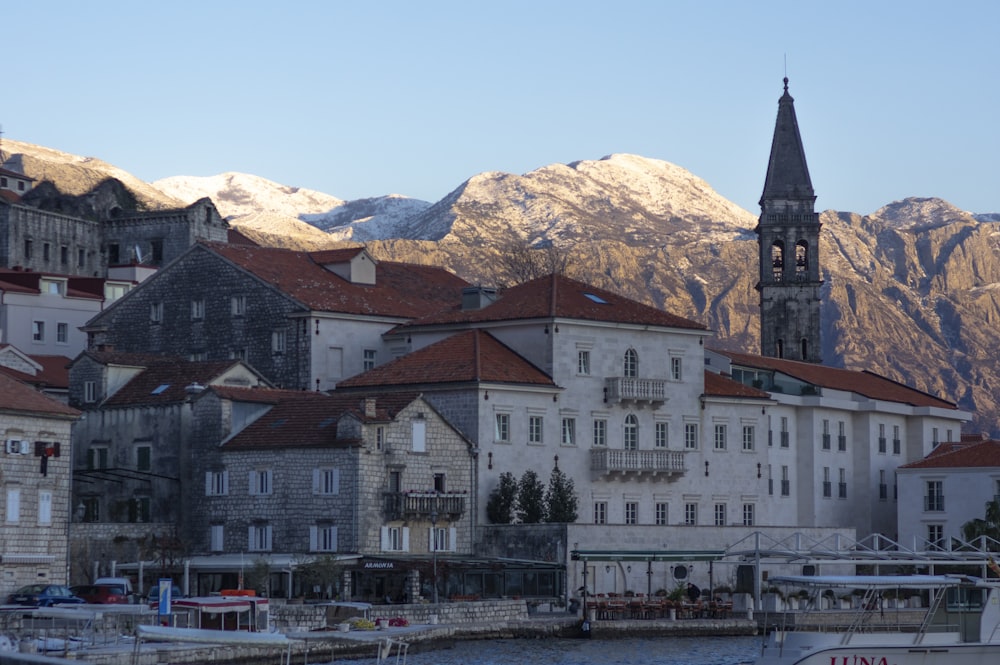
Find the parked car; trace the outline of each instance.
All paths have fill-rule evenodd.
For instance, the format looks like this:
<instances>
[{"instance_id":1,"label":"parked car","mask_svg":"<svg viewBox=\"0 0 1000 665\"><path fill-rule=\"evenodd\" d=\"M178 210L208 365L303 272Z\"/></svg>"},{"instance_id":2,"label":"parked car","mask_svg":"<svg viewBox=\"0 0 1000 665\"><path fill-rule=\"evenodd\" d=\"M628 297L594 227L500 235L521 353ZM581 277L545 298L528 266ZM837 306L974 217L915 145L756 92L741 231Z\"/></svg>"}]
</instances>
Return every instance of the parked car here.
<instances>
[{"instance_id":1,"label":"parked car","mask_svg":"<svg viewBox=\"0 0 1000 665\"><path fill-rule=\"evenodd\" d=\"M82 604L86 601L72 593L68 587L60 585L49 585L38 584L22 587L6 598L8 604L28 606L49 607L56 605Z\"/></svg>"},{"instance_id":2,"label":"parked car","mask_svg":"<svg viewBox=\"0 0 1000 665\"><path fill-rule=\"evenodd\" d=\"M70 590L73 594L83 599L86 603L97 604L124 604L130 602L123 587L116 584L91 584L89 585L79 585L71 587Z\"/></svg>"},{"instance_id":3,"label":"parked car","mask_svg":"<svg viewBox=\"0 0 1000 665\"><path fill-rule=\"evenodd\" d=\"M159 603L159 585L154 585L147 591L147 603L153 607L157 607ZM175 584L171 588L171 601L183 598L184 596L179 586Z\"/></svg>"}]
</instances>

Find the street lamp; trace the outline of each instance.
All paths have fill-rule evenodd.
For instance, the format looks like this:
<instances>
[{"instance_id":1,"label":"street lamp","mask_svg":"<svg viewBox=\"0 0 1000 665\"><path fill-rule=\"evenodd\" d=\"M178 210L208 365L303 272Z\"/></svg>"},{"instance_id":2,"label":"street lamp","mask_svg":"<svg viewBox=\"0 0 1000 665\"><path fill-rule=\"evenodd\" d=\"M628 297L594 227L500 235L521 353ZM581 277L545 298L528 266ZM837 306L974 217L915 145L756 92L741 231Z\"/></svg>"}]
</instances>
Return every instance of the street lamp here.
<instances>
[{"instance_id":1,"label":"street lamp","mask_svg":"<svg viewBox=\"0 0 1000 665\"><path fill-rule=\"evenodd\" d=\"M436 526L438 515L436 509L432 509L430 516L432 527L431 548L432 546L433 576L433 585L432 600L435 605L439 603L438 595L437 564L438 535L436 530Z\"/></svg>"}]
</instances>

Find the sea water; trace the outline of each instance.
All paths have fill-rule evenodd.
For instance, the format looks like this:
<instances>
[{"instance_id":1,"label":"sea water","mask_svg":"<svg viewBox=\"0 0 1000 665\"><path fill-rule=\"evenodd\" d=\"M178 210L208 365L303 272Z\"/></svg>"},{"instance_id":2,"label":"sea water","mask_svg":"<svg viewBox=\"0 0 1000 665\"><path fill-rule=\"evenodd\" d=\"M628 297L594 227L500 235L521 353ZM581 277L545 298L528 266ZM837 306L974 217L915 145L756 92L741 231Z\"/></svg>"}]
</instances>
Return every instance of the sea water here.
<instances>
[{"instance_id":1,"label":"sea water","mask_svg":"<svg viewBox=\"0 0 1000 665\"><path fill-rule=\"evenodd\" d=\"M476 640L456 642L454 648L418 651L407 655L406 665L741 665L752 662L760 652L762 637L662 637L657 638L585 639L554 639ZM369 665L375 661L374 650L371 657L354 660L336 659L335 665ZM395 663L394 656L386 662Z\"/></svg>"}]
</instances>

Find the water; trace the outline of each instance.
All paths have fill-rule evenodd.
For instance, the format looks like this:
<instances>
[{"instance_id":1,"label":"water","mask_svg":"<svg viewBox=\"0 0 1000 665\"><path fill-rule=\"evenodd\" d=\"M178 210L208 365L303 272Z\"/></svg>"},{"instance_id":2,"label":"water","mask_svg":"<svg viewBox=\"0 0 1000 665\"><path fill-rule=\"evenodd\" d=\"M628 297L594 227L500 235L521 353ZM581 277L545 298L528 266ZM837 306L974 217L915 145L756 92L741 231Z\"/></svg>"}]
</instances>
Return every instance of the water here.
<instances>
[{"instance_id":1,"label":"water","mask_svg":"<svg viewBox=\"0 0 1000 665\"><path fill-rule=\"evenodd\" d=\"M454 648L410 653L406 660L407 665L740 665L751 662L759 654L762 637L663 637L657 638L590 639L500 640L477 640L456 642ZM371 657L358 660L336 660L334 665L370 665L375 662L374 649Z\"/></svg>"}]
</instances>

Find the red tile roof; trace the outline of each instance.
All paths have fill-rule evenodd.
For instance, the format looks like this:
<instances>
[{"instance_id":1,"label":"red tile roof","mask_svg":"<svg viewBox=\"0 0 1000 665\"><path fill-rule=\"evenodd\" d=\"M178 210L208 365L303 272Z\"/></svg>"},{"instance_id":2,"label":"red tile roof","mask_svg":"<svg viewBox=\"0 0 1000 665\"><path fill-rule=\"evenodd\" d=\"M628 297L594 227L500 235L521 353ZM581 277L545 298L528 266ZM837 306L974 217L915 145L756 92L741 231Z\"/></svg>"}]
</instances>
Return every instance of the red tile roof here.
<instances>
[{"instance_id":1,"label":"red tile roof","mask_svg":"<svg viewBox=\"0 0 1000 665\"><path fill-rule=\"evenodd\" d=\"M39 388L46 388L68 389L69 385L69 373L68 366L72 359L65 356L47 355L28 355L30 359L41 365L41 370L36 374L24 373L14 369L0 365L0 371L20 381Z\"/></svg>"},{"instance_id":2,"label":"red tile roof","mask_svg":"<svg viewBox=\"0 0 1000 665\"><path fill-rule=\"evenodd\" d=\"M555 386L550 377L487 332L480 330L471 330L456 334L339 383L336 389L376 386L479 382Z\"/></svg>"},{"instance_id":3,"label":"red tile roof","mask_svg":"<svg viewBox=\"0 0 1000 665\"><path fill-rule=\"evenodd\" d=\"M734 365L779 372L812 385L855 393L869 398L918 406L957 409L955 404L928 394L868 371L855 371L802 362L745 354L722 350L715 351L729 358Z\"/></svg>"},{"instance_id":4,"label":"red tile roof","mask_svg":"<svg viewBox=\"0 0 1000 665\"><path fill-rule=\"evenodd\" d=\"M66 280L66 296L69 297L104 300L104 278L74 276L57 273L39 272L27 270L0 268L0 290L22 293L40 293L40 282L43 277L58 277Z\"/></svg>"},{"instance_id":5,"label":"red tile roof","mask_svg":"<svg viewBox=\"0 0 1000 665\"><path fill-rule=\"evenodd\" d=\"M504 290L496 301L479 309L460 310L457 303L449 310L431 314L408 324L412 326L459 322L464 323L559 318L659 326L699 330L706 330L704 325L663 311L619 295L558 274L551 274Z\"/></svg>"},{"instance_id":6,"label":"red tile roof","mask_svg":"<svg viewBox=\"0 0 1000 665\"><path fill-rule=\"evenodd\" d=\"M704 388L706 396L766 399L772 398L767 392L748 386L718 373L705 370L704 375Z\"/></svg>"},{"instance_id":7,"label":"red tile roof","mask_svg":"<svg viewBox=\"0 0 1000 665\"><path fill-rule=\"evenodd\" d=\"M227 232L227 241L231 244L238 244L254 246L259 246L258 243L249 238L237 229L230 227Z\"/></svg>"},{"instance_id":8,"label":"red tile roof","mask_svg":"<svg viewBox=\"0 0 1000 665\"><path fill-rule=\"evenodd\" d=\"M20 196L16 193L10 190L0 190L0 200L10 203L16 204L20 204L22 200Z\"/></svg>"},{"instance_id":9,"label":"red tile roof","mask_svg":"<svg viewBox=\"0 0 1000 665\"><path fill-rule=\"evenodd\" d=\"M66 405L52 399L33 389L29 386L3 373L0 373L0 412L21 412L40 417L49 416L63 418L76 418L81 412Z\"/></svg>"},{"instance_id":10,"label":"red tile roof","mask_svg":"<svg viewBox=\"0 0 1000 665\"><path fill-rule=\"evenodd\" d=\"M941 444L924 459L901 466L900 469L965 468L1000 468L1000 441L989 440L977 443L965 444ZM940 450L947 445L946 449Z\"/></svg>"},{"instance_id":11,"label":"red tile roof","mask_svg":"<svg viewBox=\"0 0 1000 665\"><path fill-rule=\"evenodd\" d=\"M192 384L206 386L226 371L239 364L238 360L188 362L177 358L162 358L168 361L152 363L104 401L103 406L119 406L165 404L183 402L189 398L186 388Z\"/></svg>"},{"instance_id":12,"label":"red tile roof","mask_svg":"<svg viewBox=\"0 0 1000 665\"><path fill-rule=\"evenodd\" d=\"M460 302L462 290L468 283L443 268L383 261L376 264L376 283L372 285L350 283L321 265L316 256L324 258L329 252L312 253L282 249L202 242L203 246L251 273L313 310L360 315L376 315L406 318L413 318Z\"/></svg>"},{"instance_id":13,"label":"red tile roof","mask_svg":"<svg viewBox=\"0 0 1000 665\"><path fill-rule=\"evenodd\" d=\"M287 391L265 391L274 394L277 399L272 408L222 445L224 451L272 448L331 447L357 445L357 439L337 439L337 421L349 413L362 421L385 422L390 420L400 411L419 397L419 392L403 393L375 396L375 418L366 418L364 414L364 396L354 393L348 395ZM253 394L240 395L238 390L212 388L221 395L236 401L242 401L241 396L255 402ZM249 394L255 391L242 391Z\"/></svg>"}]
</instances>

